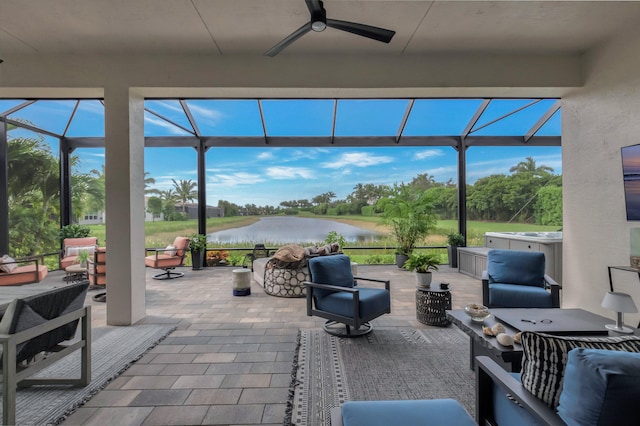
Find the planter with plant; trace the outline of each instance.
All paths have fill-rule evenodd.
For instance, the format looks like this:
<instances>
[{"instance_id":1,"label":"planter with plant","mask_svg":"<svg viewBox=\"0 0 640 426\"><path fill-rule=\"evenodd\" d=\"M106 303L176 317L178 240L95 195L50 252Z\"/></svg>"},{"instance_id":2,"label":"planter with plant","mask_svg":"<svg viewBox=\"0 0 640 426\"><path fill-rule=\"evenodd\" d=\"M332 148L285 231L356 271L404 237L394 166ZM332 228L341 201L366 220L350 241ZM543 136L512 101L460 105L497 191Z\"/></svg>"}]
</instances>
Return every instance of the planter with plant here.
<instances>
[{"instance_id":1,"label":"planter with plant","mask_svg":"<svg viewBox=\"0 0 640 426\"><path fill-rule=\"evenodd\" d=\"M190 236L190 247L192 262L192 269L197 270L201 269L204 264L204 259L206 251L207 240L207 236L203 234L194 234Z\"/></svg>"},{"instance_id":2,"label":"planter with plant","mask_svg":"<svg viewBox=\"0 0 640 426\"><path fill-rule=\"evenodd\" d=\"M78 253L76 261L80 264L81 267L86 268L88 263L89 255L89 254L88 250L80 250Z\"/></svg>"},{"instance_id":3,"label":"planter with plant","mask_svg":"<svg viewBox=\"0 0 640 426\"><path fill-rule=\"evenodd\" d=\"M396 264L401 269L412 253L417 243L423 240L435 227L437 223L437 216L434 212L433 202L430 196L424 191L413 189L406 185L395 185L391 195L378 201L377 205L382 211L382 216L386 224L391 226L396 242Z\"/></svg>"},{"instance_id":4,"label":"planter with plant","mask_svg":"<svg viewBox=\"0 0 640 426\"><path fill-rule=\"evenodd\" d=\"M416 272L416 278L418 285L425 287L429 287L432 280L432 271L437 271L439 268L440 260L440 256L430 253L412 253L403 266L405 269Z\"/></svg>"},{"instance_id":5,"label":"planter with plant","mask_svg":"<svg viewBox=\"0 0 640 426\"><path fill-rule=\"evenodd\" d=\"M447 235L448 245L448 256L449 266L452 268L458 268L457 255L457 248L464 246L465 242L464 237L462 234L456 232L452 232Z\"/></svg>"}]
</instances>

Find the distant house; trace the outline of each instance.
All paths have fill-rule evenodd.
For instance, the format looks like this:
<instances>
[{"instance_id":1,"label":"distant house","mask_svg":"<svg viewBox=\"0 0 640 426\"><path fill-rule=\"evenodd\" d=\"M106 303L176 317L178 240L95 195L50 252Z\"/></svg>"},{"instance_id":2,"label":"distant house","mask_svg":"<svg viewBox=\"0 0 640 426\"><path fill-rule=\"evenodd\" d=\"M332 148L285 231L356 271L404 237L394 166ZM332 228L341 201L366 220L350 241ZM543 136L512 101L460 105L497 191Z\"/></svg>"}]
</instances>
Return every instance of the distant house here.
<instances>
[{"instance_id":1,"label":"distant house","mask_svg":"<svg viewBox=\"0 0 640 426\"><path fill-rule=\"evenodd\" d=\"M85 225L104 224L105 222L106 217L105 212L101 212L97 213L89 213L84 215L78 222L81 225Z\"/></svg>"},{"instance_id":2,"label":"distant house","mask_svg":"<svg viewBox=\"0 0 640 426\"><path fill-rule=\"evenodd\" d=\"M188 203L183 205L182 203L177 203L175 206L176 212L186 212L188 219L197 219L198 215L198 203ZM224 211L221 207L207 206L206 211L206 218L224 217Z\"/></svg>"}]
</instances>

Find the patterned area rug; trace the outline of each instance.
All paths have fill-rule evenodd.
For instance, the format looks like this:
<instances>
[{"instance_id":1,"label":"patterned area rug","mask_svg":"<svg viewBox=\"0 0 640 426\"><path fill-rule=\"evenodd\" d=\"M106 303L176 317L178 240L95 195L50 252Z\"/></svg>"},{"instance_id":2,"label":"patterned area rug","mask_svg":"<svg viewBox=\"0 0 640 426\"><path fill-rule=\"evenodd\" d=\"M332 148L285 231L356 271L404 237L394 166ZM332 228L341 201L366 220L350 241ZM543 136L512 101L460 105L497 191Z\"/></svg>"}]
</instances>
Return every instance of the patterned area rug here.
<instances>
[{"instance_id":1,"label":"patterned area rug","mask_svg":"<svg viewBox=\"0 0 640 426\"><path fill-rule=\"evenodd\" d=\"M452 398L458 400L471 415L475 416L475 375L469 368L469 337L454 328L416 330L412 328L377 328L366 337L347 339L334 337L321 330L301 330L299 334L299 347L292 373L292 386L285 424L316 426L329 425L330 409L348 400L384 400Z\"/></svg>"},{"instance_id":2,"label":"patterned area rug","mask_svg":"<svg viewBox=\"0 0 640 426\"><path fill-rule=\"evenodd\" d=\"M107 327L94 330L92 342L92 382L84 388L35 386L18 390L16 402L17 403L16 418L18 425L55 425L60 423L74 411L85 403L133 363L167 336L176 327L148 325L122 327ZM34 377L79 377L80 369L80 351L78 350L38 373ZM3 410L0 404L0 415Z\"/></svg>"}]
</instances>

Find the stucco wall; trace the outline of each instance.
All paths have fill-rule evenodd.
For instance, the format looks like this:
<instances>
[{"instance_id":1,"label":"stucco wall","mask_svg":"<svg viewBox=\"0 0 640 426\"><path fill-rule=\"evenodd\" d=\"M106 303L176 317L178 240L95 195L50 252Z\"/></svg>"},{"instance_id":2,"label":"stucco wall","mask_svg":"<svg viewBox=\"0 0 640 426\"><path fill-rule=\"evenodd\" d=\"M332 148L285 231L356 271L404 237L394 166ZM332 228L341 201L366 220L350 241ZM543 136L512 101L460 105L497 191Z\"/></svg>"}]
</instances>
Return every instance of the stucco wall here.
<instances>
[{"instance_id":1,"label":"stucco wall","mask_svg":"<svg viewBox=\"0 0 640 426\"><path fill-rule=\"evenodd\" d=\"M625 208L620 147L640 143L640 30L632 30L611 41L586 57L585 87L565 96L562 103L564 230L564 276L563 307L581 307L598 312L613 318L614 314L599 307L608 286L607 265L629 265L630 244L629 231L631 227L640 227L640 222L627 222ZM630 292L640 306L640 285L637 274L616 272L614 276L615 290ZM637 323L637 315L629 317Z\"/></svg>"}]
</instances>

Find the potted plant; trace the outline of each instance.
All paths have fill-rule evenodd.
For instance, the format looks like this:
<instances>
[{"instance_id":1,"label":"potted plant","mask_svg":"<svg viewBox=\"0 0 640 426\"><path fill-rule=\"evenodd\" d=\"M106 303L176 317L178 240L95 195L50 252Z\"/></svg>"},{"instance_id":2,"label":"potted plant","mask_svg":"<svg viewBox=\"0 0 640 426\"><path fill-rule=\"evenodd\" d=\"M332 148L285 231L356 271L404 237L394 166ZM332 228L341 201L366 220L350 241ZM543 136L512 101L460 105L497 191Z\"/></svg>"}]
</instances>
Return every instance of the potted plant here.
<instances>
[{"instance_id":1,"label":"potted plant","mask_svg":"<svg viewBox=\"0 0 640 426\"><path fill-rule=\"evenodd\" d=\"M465 243L464 236L457 232L451 232L447 235L448 245L448 254L449 266L452 268L457 268L458 264L457 263L457 247L462 247Z\"/></svg>"},{"instance_id":2,"label":"potted plant","mask_svg":"<svg viewBox=\"0 0 640 426\"><path fill-rule=\"evenodd\" d=\"M86 268L89 257L89 253L88 250L80 250L78 253L76 261L80 264L81 267Z\"/></svg>"},{"instance_id":3,"label":"potted plant","mask_svg":"<svg viewBox=\"0 0 640 426\"><path fill-rule=\"evenodd\" d=\"M203 234L194 234L190 236L190 247L192 262L192 270L200 270L204 263L204 258L206 251L207 240L207 236Z\"/></svg>"},{"instance_id":4,"label":"potted plant","mask_svg":"<svg viewBox=\"0 0 640 426\"><path fill-rule=\"evenodd\" d=\"M432 271L437 271L439 268L440 260L440 256L430 253L412 253L403 266L405 269L416 272L416 278L418 285L425 287L429 287L432 280Z\"/></svg>"},{"instance_id":5,"label":"potted plant","mask_svg":"<svg viewBox=\"0 0 640 426\"><path fill-rule=\"evenodd\" d=\"M396 240L396 265L401 269L415 248L417 242L425 238L437 223L437 216L434 212L433 202L426 192L413 189L408 185L395 185L390 196L379 200L377 205L382 211L382 216L386 224L390 225Z\"/></svg>"}]
</instances>

